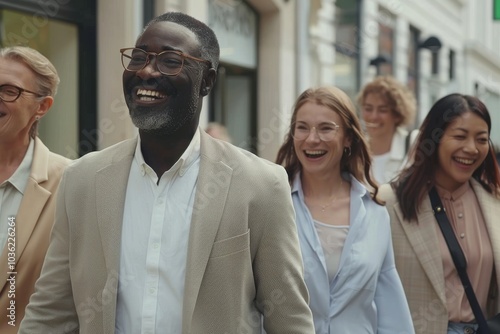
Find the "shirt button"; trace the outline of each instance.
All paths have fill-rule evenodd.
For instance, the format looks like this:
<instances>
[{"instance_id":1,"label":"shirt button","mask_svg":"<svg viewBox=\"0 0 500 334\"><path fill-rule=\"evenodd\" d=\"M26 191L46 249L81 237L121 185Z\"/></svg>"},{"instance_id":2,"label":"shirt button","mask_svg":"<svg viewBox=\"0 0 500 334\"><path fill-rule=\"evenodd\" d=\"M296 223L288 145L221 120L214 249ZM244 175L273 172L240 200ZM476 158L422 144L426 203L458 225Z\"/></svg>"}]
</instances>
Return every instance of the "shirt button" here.
<instances>
[{"instance_id":1,"label":"shirt button","mask_svg":"<svg viewBox=\"0 0 500 334\"><path fill-rule=\"evenodd\" d=\"M159 243L154 243L153 246L154 249L158 249L159 247Z\"/></svg>"},{"instance_id":2,"label":"shirt button","mask_svg":"<svg viewBox=\"0 0 500 334\"><path fill-rule=\"evenodd\" d=\"M465 233L461 233L460 236L461 240L462 239L465 237Z\"/></svg>"},{"instance_id":3,"label":"shirt button","mask_svg":"<svg viewBox=\"0 0 500 334\"><path fill-rule=\"evenodd\" d=\"M150 288L149 290L150 294L154 294L156 291L156 289L154 288Z\"/></svg>"},{"instance_id":4,"label":"shirt button","mask_svg":"<svg viewBox=\"0 0 500 334\"><path fill-rule=\"evenodd\" d=\"M463 213L458 213L458 218L463 218Z\"/></svg>"}]
</instances>

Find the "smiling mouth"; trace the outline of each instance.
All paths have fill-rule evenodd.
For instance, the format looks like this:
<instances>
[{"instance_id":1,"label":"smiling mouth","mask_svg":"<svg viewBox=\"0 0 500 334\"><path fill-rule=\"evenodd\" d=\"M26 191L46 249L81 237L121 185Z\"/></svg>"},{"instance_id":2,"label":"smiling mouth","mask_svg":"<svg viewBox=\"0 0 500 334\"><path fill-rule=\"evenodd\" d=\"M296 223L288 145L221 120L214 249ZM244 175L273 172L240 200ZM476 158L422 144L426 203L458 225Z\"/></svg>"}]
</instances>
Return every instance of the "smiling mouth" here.
<instances>
[{"instance_id":1,"label":"smiling mouth","mask_svg":"<svg viewBox=\"0 0 500 334\"><path fill-rule=\"evenodd\" d=\"M136 95L139 101L150 102L150 101L154 101L162 99L164 99L167 95L157 90L139 89L138 88Z\"/></svg>"},{"instance_id":2,"label":"smiling mouth","mask_svg":"<svg viewBox=\"0 0 500 334\"><path fill-rule=\"evenodd\" d=\"M381 126L380 123L373 123L365 122L365 126L368 128L377 128Z\"/></svg>"},{"instance_id":3,"label":"smiling mouth","mask_svg":"<svg viewBox=\"0 0 500 334\"><path fill-rule=\"evenodd\" d=\"M466 165L473 165L475 163L475 159L470 159L454 157L453 160L461 164Z\"/></svg>"},{"instance_id":4,"label":"smiling mouth","mask_svg":"<svg viewBox=\"0 0 500 334\"><path fill-rule=\"evenodd\" d=\"M326 153L326 151L322 150L305 150L304 153L308 158L318 158L324 156Z\"/></svg>"}]
</instances>

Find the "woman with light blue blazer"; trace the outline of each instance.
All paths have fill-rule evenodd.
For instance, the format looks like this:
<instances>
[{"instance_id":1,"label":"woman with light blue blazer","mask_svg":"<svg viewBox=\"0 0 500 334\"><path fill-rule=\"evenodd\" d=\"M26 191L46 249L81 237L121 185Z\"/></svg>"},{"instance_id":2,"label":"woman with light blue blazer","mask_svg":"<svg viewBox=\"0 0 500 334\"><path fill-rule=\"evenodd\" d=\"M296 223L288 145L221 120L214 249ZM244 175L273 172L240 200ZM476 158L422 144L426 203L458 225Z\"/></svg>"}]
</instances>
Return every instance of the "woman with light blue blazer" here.
<instances>
[{"instance_id":1,"label":"woman with light blue blazer","mask_svg":"<svg viewBox=\"0 0 500 334\"><path fill-rule=\"evenodd\" d=\"M370 156L354 107L346 94L335 87L323 87L316 89L309 89L302 93L296 101L289 131L283 144L278 153L277 162L285 166L292 186L292 195L305 271L305 280L310 296L310 304L317 334L349 333L362 334L401 334L414 333L411 317L400 279L395 267L388 211L375 198L378 189L370 174Z\"/></svg>"}]
</instances>

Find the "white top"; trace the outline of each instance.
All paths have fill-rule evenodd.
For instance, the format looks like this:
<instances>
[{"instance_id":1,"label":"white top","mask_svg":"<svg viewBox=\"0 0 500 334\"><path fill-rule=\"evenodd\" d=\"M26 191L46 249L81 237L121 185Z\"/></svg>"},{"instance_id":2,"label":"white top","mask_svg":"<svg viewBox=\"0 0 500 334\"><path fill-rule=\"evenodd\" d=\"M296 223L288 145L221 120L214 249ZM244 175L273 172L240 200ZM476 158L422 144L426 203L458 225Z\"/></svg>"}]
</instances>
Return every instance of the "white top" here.
<instances>
[{"instance_id":1,"label":"white top","mask_svg":"<svg viewBox=\"0 0 500 334\"><path fill-rule=\"evenodd\" d=\"M387 183L397 176L397 175L406 163L406 139L408 135L408 131L401 127L397 127L392 140L390 151L381 155L373 155L372 168L372 172L375 179L379 184Z\"/></svg>"},{"instance_id":2,"label":"white top","mask_svg":"<svg viewBox=\"0 0 500 334\"><path fill-rule=\"evenodd\" d=\"M349 230L349 226L341 226L322 223L314 219L314 223L324 254L329 280L332 281L338 271L342 250Z\"/></svg>"},{"instance_id":3,"label":"white top","mask_svg":"<svg viewBox=\"0 0 500 334\"><path fill-rule=\"evenodd\" d=\"M124 210L118 291L115 328L117 334L182 333L182 314L185 274L188 246L188 240L200 161L200 134L198 129L187 149L176 163L158 179L152 168L145 163L140 148L140 138L138 141L128 180Z\"/></svg>"},{"instance_id":4,"label":"white top","mask_svg":"<svg viewBox=\"0 0 500 334\"><path fill-rule=\"evenodd\" d=\"M0 250L4 249L8 237L9 217L16 217L27 185L32 163L34 150L34 140L30 140L29 146L21 163L11 177L0 184ZM20 226L21 222L16 221L16 226Z\"/></svg>"},{"instance_id":5,"label":"white top","mask_svg":"<svg viewBox=\"0 0 500 334\"><path fill-rule=\"evenodd\" d=\"M372 172L375 179L380 185L389 181L385 176L386 170L386 166L389 160L390 156L390 152L387 152L387 153L379 155L373 155L372 160Z\"/></svg>"}]
</instances>

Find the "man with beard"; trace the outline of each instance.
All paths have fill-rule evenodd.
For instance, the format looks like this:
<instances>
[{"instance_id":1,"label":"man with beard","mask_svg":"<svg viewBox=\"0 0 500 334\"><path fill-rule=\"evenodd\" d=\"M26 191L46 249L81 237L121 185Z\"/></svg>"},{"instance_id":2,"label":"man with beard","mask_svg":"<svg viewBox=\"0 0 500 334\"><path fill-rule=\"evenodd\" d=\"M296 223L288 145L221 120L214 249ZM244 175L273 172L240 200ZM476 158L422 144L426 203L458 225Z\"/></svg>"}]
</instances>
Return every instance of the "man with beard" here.
<instances>
[{"instance_id":1,"label":"man with beard","mask_svg":"<svg viewBox=\"0 0 500 334\"><path fill-rule=\"evenodd\" d=\"M62 179L58 198L56 219L46 260L19 333L260 333L262 324L267 333L314 333L307 293L302 274L303 269L286 173L284 169L225 142L215 140L198 128L202 100L214 85L219 57L219 46L213 31L204 24L182 13L166 13L152 20L138 38L135 47L122 49L124 95L133 121L139 130L139 136L104 150L86 155L69 168Z\"/></svg>"}]
</instances>

